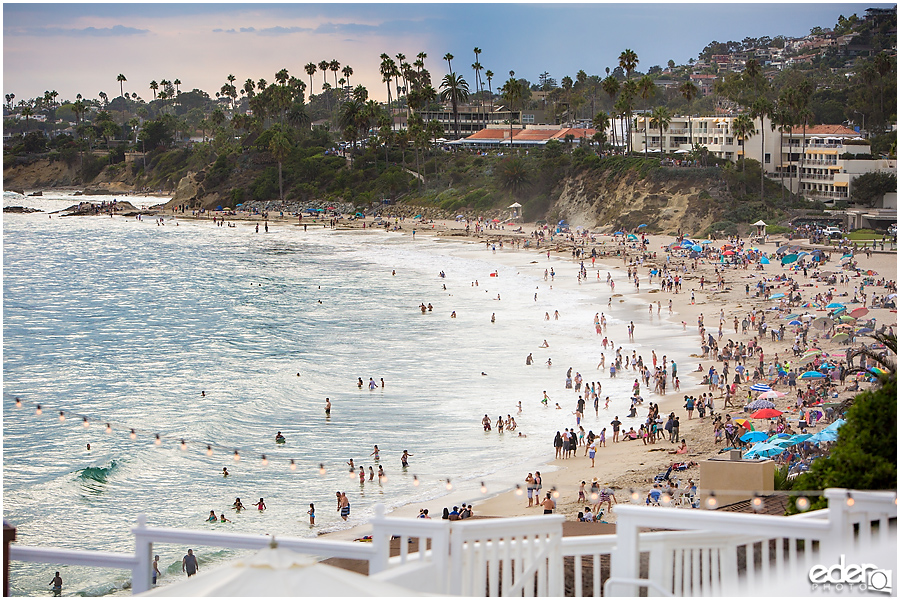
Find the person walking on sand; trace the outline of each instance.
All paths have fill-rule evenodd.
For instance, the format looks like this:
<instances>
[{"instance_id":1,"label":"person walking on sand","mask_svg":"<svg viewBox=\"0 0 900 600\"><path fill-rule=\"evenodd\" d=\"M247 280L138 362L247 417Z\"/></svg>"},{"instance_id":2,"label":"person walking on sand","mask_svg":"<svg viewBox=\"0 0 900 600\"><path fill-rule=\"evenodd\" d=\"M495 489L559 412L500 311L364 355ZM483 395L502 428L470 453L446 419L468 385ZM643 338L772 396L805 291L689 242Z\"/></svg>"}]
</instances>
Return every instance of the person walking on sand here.
<instances>
[{"instance_id":1,"label":"person walking on sand","mask_svg":"<svg viewBox=\"0 0 900 600\"><path fill-rule=\"evenodd\" d=\"M188 549L187 554L183 557L182 566L182 570L186 573L188 578L196 574L199 570L199 563L197 557L193 553L193 549Z\"/></svg>"},{"instance_id":2,"label":"person walking on sand","mask_svg":"<svg viewBox=\"0 0 900 600\"><path fill-rule=\"evenodd\" d=\"M610 423L613 428L613 442L616 443L619 441L619 433L621 422L617 415L614 420Z\"/></svg>"}]
</instances>

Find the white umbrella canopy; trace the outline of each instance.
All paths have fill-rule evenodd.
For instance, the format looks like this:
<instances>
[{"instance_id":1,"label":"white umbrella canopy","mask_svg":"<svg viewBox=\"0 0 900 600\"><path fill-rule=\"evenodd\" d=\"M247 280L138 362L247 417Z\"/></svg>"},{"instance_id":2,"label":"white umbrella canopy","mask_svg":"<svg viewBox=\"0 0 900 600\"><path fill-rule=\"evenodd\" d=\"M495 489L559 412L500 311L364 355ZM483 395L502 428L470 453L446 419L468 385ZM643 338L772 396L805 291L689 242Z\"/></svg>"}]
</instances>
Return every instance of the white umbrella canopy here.
<instances>
[{"instance_id":1,"label":"white umbrella canopy","mask_svg":"<svg viewBox=\"0 0 900 600\"><path fill-rule=\"evenodd\" d=\"M516 202L512 204L507 208L518 208L523 206L520 203Z\"/></svg>"},{"instance_id":2,"label":"white umbrella canopy","mask_svg":"<svg viewBox=\"0 0 900 600\"><path fill-rule=\"evenodd\" d=\"M284 548L266 548L254 554L199 574L175 584L156 588L138 595L143 596L178 597L333 597L364 596L373 597L422 596L422 593L390 583L378 581L351 571L318 563L315 558L299 554Z\"/></svg>"}]
</instances>

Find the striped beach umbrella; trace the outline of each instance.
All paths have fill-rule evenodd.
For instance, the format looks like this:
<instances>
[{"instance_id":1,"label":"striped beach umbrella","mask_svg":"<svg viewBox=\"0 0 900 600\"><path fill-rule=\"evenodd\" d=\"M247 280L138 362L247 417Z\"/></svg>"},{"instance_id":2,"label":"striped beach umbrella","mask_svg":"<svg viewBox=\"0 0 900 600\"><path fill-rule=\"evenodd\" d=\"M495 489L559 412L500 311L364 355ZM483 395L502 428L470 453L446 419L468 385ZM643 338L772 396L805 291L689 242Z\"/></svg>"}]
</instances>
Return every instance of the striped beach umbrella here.
<instances>
[{"instance_id":1,"label":"striped beach umbrella","mask_svg":"<svg viewBox=\"0 0 900 600\"><path fill-rule=\"evenodd\" d=\"M757 383L750 387L751 391L763 392L767 392L773 389L769 386L761 383Z\"/></svg>"},{"instance_id":2,"label":"striped beach umbrella","mask_svg":"<svg viewBox=\"0 0 900 600\"><path fill-rule=\"evenodd\" d=\"M800 376L800 379L816 379L825 378L825 375L817 371L807 371Z\"/></svg>"}]
</instances>

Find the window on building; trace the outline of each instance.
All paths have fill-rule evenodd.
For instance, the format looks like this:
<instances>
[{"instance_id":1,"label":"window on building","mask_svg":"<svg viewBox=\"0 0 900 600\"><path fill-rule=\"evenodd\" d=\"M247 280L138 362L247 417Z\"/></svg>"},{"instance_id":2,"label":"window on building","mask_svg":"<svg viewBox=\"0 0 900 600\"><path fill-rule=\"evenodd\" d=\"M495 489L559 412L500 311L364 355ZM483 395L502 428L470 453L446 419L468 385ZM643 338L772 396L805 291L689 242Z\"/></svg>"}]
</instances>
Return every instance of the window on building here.
<instances>
[{"instance_id":1,"label":"window on building","mask_svg":"<svg viewBox=\"0 0 900 600\"><path fill-rule=\"evenodd\" d=\"M770 164L771 162L771 157L770 153L766 153L765 156L765 164Z\"/></svg>"},{"instance_id":2,"label":"window on building","mask_svg":"<svg viewBox=\"0 0 900 600\"><path fill-rule=\"evenodd\" d=\"M525 124L534 124L535 122L535 115L533 114L522 114L522 123Z\"/></svg>"}]
</instances>

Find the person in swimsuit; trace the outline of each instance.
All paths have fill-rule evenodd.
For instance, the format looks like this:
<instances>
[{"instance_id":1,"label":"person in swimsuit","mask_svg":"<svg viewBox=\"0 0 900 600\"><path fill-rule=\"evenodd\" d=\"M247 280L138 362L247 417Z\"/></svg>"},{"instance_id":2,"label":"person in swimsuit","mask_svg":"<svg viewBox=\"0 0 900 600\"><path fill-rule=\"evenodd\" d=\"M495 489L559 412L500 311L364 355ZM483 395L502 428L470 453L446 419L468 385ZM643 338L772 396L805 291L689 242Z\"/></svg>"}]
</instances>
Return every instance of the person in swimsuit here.
<instances>
[{"instance_id":1,"label":"person in swimsuit","mask_svg":"<svg viewBox=\"0 0 900 600\"><path fill-rule=\"evenodd\" d=\"M379 483L380 482L387 478L386 477L385 472L384 474L383 466L379 465L378 474Z\"/></svg>"},{"instance_id":2,"label":"person in swimsuit","mask_svg":"<svg viewBox=\"0 0 900 600\"><path fill-rule=\"evenodd\" d=\"M192 549L188 549L187 554L183 558L182 564L183 572L187 572L187 577L190 577L196 574L199 569L199 564L197 558L193 553Z\"/></svg>"},{"instance_id":3,"label":"person in swimsuit","mask_svg":"<svg viewBox=\"0 0 900 600\"><path fill-rule=\"evenodd\" d=\"M219 522L222 523L230 523L231 521L225 517L224 512L222 513L220 513L220 517Z\"/></svg>"},{"instance_id":4,"label":"person in swimsuit","mask_svg":"<svg viewBox=\"0 0 900 600\"><path fill-rule=\"evenodd\" d=\"M403 450L403 454L401 457L401 464L403 468L407 468L409 466L408 463L408 458L413 455L409 454L407 450Z\"/></svg>"},{"instance_id":5,"label":"person in swimsuit","mask_svg":"<svg viewBox=\"0 0 900 600\"><path fill-rule=\"evenodd\" d=\"M350 469L349 469L351 473L355 471L354 459L353 461L352 457L348 463L347 463L350 467Z\"/></svg>"},{"instance_id":6,"label":"person in swimsuit","mask_svg":"<svg viewBox=\"0 0 900 600\"><path fill-rule=\"evenodd\" d=\"M63 582L60 576L60 572L56 571L53 579L51 580L50 585L52 585L53 596L60 596L62 588Z\"/></svg>"},{"instance_id":7,"label":"person in swimsuit","mask_svg":"<svg viewBox=\"0 0 900 600\"><path fill-rule=\"evenodd\" d=\"M374 479L375 474L374 470L372 466L370 466L369 469L369 481L373 481Z\"/></svg>"},{"instance_id":8,"label":"person in swimsuit","mask_svg":"<svg viewBox=\"0 0 900 600\"><path fill-rule=\"evenodd\" d=\"M260 498L259 502L253 505L257 507L259 511L262 511L266 509L266 506L263 498Z\"/></svg>"},{"instance_id":9,"label":"person in swimsuit","mask_svg":"<svg viewBox=\"0 0 900 600\"><path fill-rule=\"evenodd\" d=\"M361 377L357 379L359 380L358 381L357 384L359 389L362 389L363 385L363 381Z\"/></svg>"},{"instance_id":10,"label":"person in swimsuit","mask_svg":"<svg viewBox=\"0 0 900 600\"><path fill-rule=\"evenodd\" d=\"M359 469L359 480L361 485L364 484L365 480L365 472L364 467L360 466Z\"/></svg>"},{"instance_id":11,"label":"person in swimsuit","mask_svg":"<svg viewBox=\"0 0 900 600\"><path fill-rule=\"evenodd\" d=\"M344 493L340 493L340 507L339 509L341 517L346 522L350 514L350 505L349 501Z\"/></svg>"},{"instance_id":12,"label":"person in swimsuit","mask_svg":"<svg viewBox=\"0 0 900 600\"><path fill-rule=\"evenodd\" d=\"M234 501L233 508L239 512L241 510L245 508L241 501L239 497Z\"/></svg>"},{"instance_id":13,"label":"person in swimsuit","mask_svg":"<svg viewBox=\"0 0 900 600\"><path fill-rule=\"evenodd\" d=\"M209 522L217 522L218 520L217 516L213 510L211 510L209 516L207 520Z\"/></svg>"},{"instance_id":14,"label":"person in swimsuit","mask_svg":"<svg viewBox=\"0 0 900 600\"><path fill-rule=\"evenodd\" d=\"M310 526L314 526L315 524L315 508L313 503L310 503L310 508L308 512L310 524Z\"/></svg>"},{"instance_id":15,"label":"person in swimsuit","mask_svg":"<svg viewBox=\"0 0 900 600\"><path fill-rule=\"evenodd\" d=\"M370 455L371 457L372 455L377 463L380 459L380 453L379 449L377 445L374 445L374 450Z\"/></svg>"},{"instance_id":16,"label":"person in swimsuit","mask_svg":"<svg viewBox=\"0 0 900 600\"><path fill-rule=\"evenodd\" d=\"M159 559L159 555L155 555L154 560L152 564L151 577L152 575L152 584L156 586L157 579L161 574L158 567Z\"/></svg>"},{"instance_id":17,"label":"person in swimsuit","mask_svg":"<svg viewBox=\"0 0 900 600\"><path fill-rule=\"evenodd\" d=\"M275 442L278 443L284 443L286 442L286 438L284 437L280 431L278 431L275 437Z\"/></svg>"},{"instance_id":18,"label":"person in swimsuit","mask_svg":"<svg viewBox=\"0 0 900 600\"><path fill-rule=\"evenodd\" d=\"M330 416L331 408L331 403L329 398L326 398L325 409L326 418Z\"/></svg>"},{"instance_id":19,"label":"person in swimsuit","mask_svg":"<svg viewBox=\"0 0 900 600\"><path fill-rule=\"evenodd\" d=\"M551 497L551 493L547 491L545 499L540 503L543 508L543 514L552 514L555 504Z\"/></svg>"}]
</instances>

